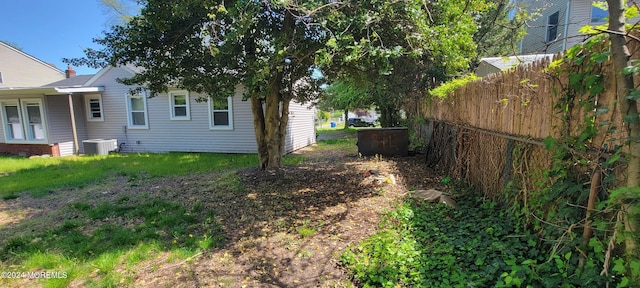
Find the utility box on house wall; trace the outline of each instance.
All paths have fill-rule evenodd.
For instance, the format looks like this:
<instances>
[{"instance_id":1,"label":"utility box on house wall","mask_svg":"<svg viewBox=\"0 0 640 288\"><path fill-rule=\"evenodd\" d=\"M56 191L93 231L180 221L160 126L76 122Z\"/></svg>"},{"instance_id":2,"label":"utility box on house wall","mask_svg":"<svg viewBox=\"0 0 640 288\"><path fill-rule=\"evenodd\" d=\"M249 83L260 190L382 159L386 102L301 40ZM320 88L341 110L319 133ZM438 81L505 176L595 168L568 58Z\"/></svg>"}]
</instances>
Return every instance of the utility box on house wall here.
<instances>
[{"instance_id":1,"label":"utility box on house wall","mask_svg":"<svg viewBox=\"0 0 640 288\"><path fill-rule=\"evenodd\" d=\"M390 128L384 128L364 129L358 130L357 134L358 140L357 144L359 153L365 156L372 156L377 154L385 156L408 156L408 128L404 127L392 127Z\"/></svg>"},{"instance_id":2,"label":"utility box on house wall","mask_svg":"<svg viewBox=\"0 0 640 288\"><path fill-rule=\"evenodd\" d=\"M84 155L108 155L110 152L118 150L117 139L92 139L88 140L83 140Z\"/></svg>"}]
</instances>

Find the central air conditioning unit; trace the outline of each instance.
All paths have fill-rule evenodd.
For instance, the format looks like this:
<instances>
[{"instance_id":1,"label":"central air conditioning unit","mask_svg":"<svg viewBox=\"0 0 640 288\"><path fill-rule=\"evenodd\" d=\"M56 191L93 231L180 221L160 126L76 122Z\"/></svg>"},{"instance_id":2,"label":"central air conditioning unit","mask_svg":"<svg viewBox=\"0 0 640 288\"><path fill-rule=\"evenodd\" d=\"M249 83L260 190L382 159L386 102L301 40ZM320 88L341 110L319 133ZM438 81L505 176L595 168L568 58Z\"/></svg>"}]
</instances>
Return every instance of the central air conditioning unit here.
<instances>
[{"instance_id":1,"label":"central air conditioning unit","mask_svg":"<svg viewBox=\"0 0 640 288\"><path fill-rule=\"evenodd\" d=\"M87 140L83 140L84 155L107 155L113 151L117 151L118 148L117 139L91 139Z\"/></svg>"}]
</instances>

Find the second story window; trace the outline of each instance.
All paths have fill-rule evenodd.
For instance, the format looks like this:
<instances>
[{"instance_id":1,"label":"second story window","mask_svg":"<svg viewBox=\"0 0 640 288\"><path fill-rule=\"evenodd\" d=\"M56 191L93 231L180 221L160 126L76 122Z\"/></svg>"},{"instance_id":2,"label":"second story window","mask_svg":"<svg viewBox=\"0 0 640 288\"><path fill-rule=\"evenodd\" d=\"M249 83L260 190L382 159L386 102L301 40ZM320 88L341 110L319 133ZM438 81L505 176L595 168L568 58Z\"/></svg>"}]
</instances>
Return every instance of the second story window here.
<instances>
[{"instance_id":1,"label":"second story window","mask_svg":"<svg viewBox=\"0 0 640 288\"><path fill-rule=\"evenodd\" d=\"M559 14L559 10L548 17L547 26L547 31L546 40L547 42L551 42L557 39L558 35Z\"/></svg>"}]
</instances>

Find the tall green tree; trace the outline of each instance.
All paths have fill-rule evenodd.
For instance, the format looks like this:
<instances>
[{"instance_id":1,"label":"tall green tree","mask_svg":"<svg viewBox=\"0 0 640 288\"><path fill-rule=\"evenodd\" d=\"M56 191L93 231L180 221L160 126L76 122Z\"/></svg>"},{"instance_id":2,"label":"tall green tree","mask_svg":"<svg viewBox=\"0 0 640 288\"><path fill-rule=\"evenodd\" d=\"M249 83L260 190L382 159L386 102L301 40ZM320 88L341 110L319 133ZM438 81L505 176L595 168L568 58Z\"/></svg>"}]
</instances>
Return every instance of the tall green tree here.
<instances>
[{"instance_id":1,"label":"tall green tree","mask_svg":"<svg viewBox=\"0 0 640 288\"><path fill-rule=\"evenodd\" d=\"M168 90L169 86L206 94L215 99L223 99L232 95L238 85L244 86L245 98L251 102L261 169L273 169L281 166L288 120L288 106L291 99L303 101L315 97L316 93L310 93L317 85L311 80L316 67L321 67L324 75L339 79L365 79L364 83L374 83L376 99L382 111L396 111L398 100L416 87L415 82L424 83L424 76L417 81L412 71L421 71L424 67L453 74L466 66L476 49L472 36L477 28L473 18L486 6L484 0L469 0L463 3L452 0L425 1L419 0L343 0L309 0L305 1L261 0L226 1L218 0L148 0L140 2L141 12L122 25L116 26L94 41L103 46L101 50L87 50L85 59L67 59L73 65L88 65L92 67L130 65L142 68L140 73L128 79L123 79L122 83L150 91L152 96Z\"/></svg>"},{"instance_id":2,"label":"tall green tree","mask_svg":"<svg viewBox=\"0 0 640 288\"><path fill-rule=\"evenodd\" d=\"M456 74L468 69L470 60L475 56L476 46L473 40L473 35L477 30L476 18L489 6L482 0L472 0L461 2L447 0L431 1L406 0L399 1L370 0L372 1L351 1L331 16L352 21L337 21L326 47L318 52L318 65L324 69L325 66L340 67L327 74L330 78L349 79L368 90L373 104L381 111L381 125L386 126L394 126L397 121L398 112L407 98L422 96L427 87L445 79L450 74Z\"/></svg>"},{"instance_id":3,"label":"tall green tree","mask_svg":"<svg viewBox=\"0 0 640 288\"><path fill-rule=\"evenodd\" d=\"M105 48L98 50L87 50L85 59L67 59L75 65L88 65L92 67L132 65L142 68L140 72L131 78L121 80L125 84L147 89L154 95L168 91L169 86L206 94L215 99L223 99L233 95L237 85L243 85L245 93L244 97L251 102L261 169L272 169L282 165L289 104L294 97L303 102L309 94L299 91L309 87L316 51L325 45L328 33L315 21L337 5L332 1L305 1L299 4L288 1L237 1L181 0L173 1L149 0L142 2L141 13L122 25L115 26L101 38L94 40Z\"/></svg>"}]
</instances>

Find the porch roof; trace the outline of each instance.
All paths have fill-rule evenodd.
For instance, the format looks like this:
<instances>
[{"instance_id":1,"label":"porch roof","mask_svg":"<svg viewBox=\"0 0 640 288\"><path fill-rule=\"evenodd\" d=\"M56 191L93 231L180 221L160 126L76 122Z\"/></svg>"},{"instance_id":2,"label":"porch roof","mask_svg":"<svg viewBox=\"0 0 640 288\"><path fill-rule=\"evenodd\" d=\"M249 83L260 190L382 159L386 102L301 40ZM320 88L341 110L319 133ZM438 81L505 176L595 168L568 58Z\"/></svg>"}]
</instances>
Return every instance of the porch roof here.
<instances>
[{"instance_id":1,"label":"porch roof","mask_svg":"<svg viewBox=\"0 0 640 288\"><path fill-rule=\"evenodd\" d=\"M92 86L90 87L19 87L15 88L11 87L7 88L0 88L0 96L27 95L39 94L40 95L62 95L78 93L92 93L105 91L103 86Z\"/></svg>"}]
</instances>

